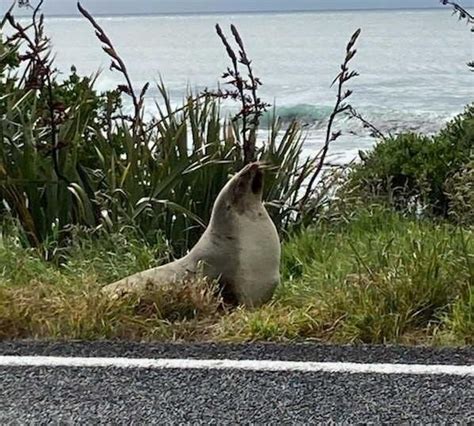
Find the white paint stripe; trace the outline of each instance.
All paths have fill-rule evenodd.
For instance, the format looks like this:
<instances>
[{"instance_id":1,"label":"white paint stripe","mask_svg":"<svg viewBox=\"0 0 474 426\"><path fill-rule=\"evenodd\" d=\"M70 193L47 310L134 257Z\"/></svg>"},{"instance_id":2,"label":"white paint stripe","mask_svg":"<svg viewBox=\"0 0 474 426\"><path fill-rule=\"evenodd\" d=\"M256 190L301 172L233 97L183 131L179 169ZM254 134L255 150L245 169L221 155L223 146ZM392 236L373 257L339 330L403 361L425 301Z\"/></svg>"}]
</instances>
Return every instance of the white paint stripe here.
<instances>
[{"instance_id":1,"label":"white paint stripe","mask_svg":"<svg viewBox=\"0 0 474 426\"><path fill-rule=\"evenodd\" d=\"M306 362L263 360L212 360L190 359L146 359L124 358L95 358L32 356L0 356L0 367L94 367L104 368L108 367L123 368L162 369L203 369L216 370L231 369L255 371L270 371L347 373L390 374L474 376L474 365L431 365L409 364L369 364L346 362Z\"/></svg>"}]
</instances>

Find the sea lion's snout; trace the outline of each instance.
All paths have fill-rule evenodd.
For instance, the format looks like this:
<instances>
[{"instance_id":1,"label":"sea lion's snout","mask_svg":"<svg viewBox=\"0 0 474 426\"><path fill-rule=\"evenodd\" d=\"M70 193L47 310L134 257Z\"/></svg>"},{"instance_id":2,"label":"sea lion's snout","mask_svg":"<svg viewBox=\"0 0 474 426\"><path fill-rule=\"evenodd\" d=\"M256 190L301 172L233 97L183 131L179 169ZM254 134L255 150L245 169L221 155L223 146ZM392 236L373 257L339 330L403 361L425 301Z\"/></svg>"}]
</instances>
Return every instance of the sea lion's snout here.
<instances>
[{"instance_id":1,"label":"sea lion's snout","mask_svg":"<svg viewBox=\"0 0 474 426\"><path fill-rule=\"evenodd\" d=\"M241 185L247 184L249 191L256 195L260 195L263 189L263 177L262 164L258 162L255 162L248 165L237 175Z\"/></svg>"},{"instance_id":2,"label":"sea lion's snout","mask_svg":"<svg viewBox=\"0 0 474 426\"><path fill-rule=\"evenodd\" d=\"M262 171L259 167L256 171L251 184L252 191L255 195L259 195L262 193L263 187L263 173Z\"/></svg>"},{"instance_id":3,"label":"sea lion's snout","mask_svg":"<svg viewBox=\"0 0 474 426\"><path fill-rule=\"evenodd\" d=\"M221 211L229 212L233 209L240 214L251 210L255 206L261 204L263 188L264 177L261 163L256 162L247 165L230 180L220 193L215 203L215 211L226 209Z\"/></svg>"}]
</instances>

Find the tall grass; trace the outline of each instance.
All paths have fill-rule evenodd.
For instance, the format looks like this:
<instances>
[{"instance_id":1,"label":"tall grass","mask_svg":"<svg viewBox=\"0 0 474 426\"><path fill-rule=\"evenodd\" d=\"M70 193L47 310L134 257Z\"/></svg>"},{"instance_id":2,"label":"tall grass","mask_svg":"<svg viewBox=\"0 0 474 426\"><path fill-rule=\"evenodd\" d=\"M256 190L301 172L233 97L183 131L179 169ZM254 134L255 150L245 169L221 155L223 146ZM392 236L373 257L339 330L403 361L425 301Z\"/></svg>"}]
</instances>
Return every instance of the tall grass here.
<instances>
[{"instance_id":1,"label":"tall grass","mask_svg":"<svg viewBox=\"0 0 474 426\"><path fill-rule=\"evenodd\" d=\"M450 225L410 219L377 207L369 209L359 209L348 222L322 222L314 228L296 236L285 245L283 265L283 285L279 288L274 304L257 312L240 312L226 318L226 334L233 340L234 330L238 330L238 339L291 339L310 338L343 343L447 343L470 344L474 335L473 306L474 270L474 242L472 230L464 230Z\"/></svg>"},{"instance_id":2,"label":"tall grass","mask_svg":"<svg viewBox=\"0 0 474 426\"><path fill-rule=\"evenodd\" d=\"M162 340L279 341L311 339L326 342L351 343L402 343L454 345L472 344L474 333L473 301L474 275L474 240L472 230L461 229L450 225L412 219L377 207L359 210L347 221L322 220L315 226L290 238L283 247L282 284L271 303L257 310L234 309L227 310L208 282L200 281L175 286L138 298L131 298L113 302L104 298L99 291L102 285L114 279L167 261L166 245L162 244L157 247L146 243L130 229L127 235L103 233L100 238L92 238L81 230L70 254L70 261L59 267L40 258L34 250L24 248L11 236L0 245L0 338L66 338L85 339L120 338Z\"/></svg>"}]
</instances>

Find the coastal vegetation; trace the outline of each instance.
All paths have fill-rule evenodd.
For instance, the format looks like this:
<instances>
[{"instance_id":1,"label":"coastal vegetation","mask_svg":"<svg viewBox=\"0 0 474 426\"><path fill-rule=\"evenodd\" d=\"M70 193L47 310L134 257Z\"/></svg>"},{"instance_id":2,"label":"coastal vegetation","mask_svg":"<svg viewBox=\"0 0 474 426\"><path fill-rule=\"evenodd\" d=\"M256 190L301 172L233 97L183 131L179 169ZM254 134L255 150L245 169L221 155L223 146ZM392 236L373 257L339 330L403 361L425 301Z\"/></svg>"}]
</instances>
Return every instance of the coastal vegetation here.
<instances>
[{"instance_id":1,"label":"coastal vegetation","mask_svg":"<svg viewBox=\"0 0 474 426\"><path fill-rule=\"evenodd\" d=\"M30 25L23 25L8 11L0 25L0 339L24 338L89 339L117 338L165 340L282 340L312 339L325 342L363 343L472 344L474 333L474 198L474 105L470 105L435 135L414 134L384 135L350 104L351 90L347 87L357 75L350 67L361 31L357 30L346 46L340 71L333 82L336 98L321 151L310 158L303 157L304 129L297 119L285 126L258 93L263 80L256 76L241 35L233 25L228 37L220 26L215 27L231 65L223 73L224 89L189 93L183 105L173 106L164 83L159 83L158 111L151 120L145 120L148 84L136 90L126 66L109 37L89 13L79 6L81 12L90 22L114 70L123 76L124 84L101 94L94 88L97 76L81 77L73 67L68 78L58 78L39 2ZM183 283L145 296L112 301L101 296L100 287L126 275L159 265L185 253L197 241L208 221L213 201L231 174L255 159L265 164L265 202L283 241L282 283L271 303L255 311L224 306L214 283L203 280ZM344 167L332 168L326 161L332 143L340 137L337 118L345 114L360 121L378 140L373 150L360 153L359 161ZM232 117L224 114L222 104L235 101L239 109ZM270 114L266 141L261 138L264 114ZM470 15L456 4L458 16L472 23Z\"/></svg>"}]
</instances>

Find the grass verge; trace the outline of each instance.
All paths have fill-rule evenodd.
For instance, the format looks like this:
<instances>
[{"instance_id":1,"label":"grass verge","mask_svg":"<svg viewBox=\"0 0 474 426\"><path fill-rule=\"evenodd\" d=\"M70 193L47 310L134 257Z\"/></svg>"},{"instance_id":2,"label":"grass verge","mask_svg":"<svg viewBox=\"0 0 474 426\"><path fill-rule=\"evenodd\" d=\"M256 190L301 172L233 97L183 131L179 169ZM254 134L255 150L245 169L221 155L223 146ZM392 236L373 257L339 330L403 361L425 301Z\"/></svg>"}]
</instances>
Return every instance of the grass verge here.
<instances>
[{"instance_id":1,"label":"grass verge","mask_svg":"<svg viewBox=\"0 0 474 426\"><path fill-rule=\"evenodd\" d=\"M77 243L65 256L67 260L60 268L44 261L33 251L20 248L13 237L4 238L0 243L0 339L31 338L56 339L110 339L117 338L147 340L283 341L308 339L336 343L389 343L447 345L466 345L474 342L474 242L472 229L408 218L378 208L358 210L346 221L320 221L318 225L296 235L284 245L282 268L283 281L272 303L258 310L225 309L209 284L201 281L168 288L140 299L133 298L112 302L101 297L99 290L101 286L117 278L165 261L165 247L160 244L150 246L132 235L117 235L94 239L82 235L76 239Z\"/></svg>"}]
</instances>

